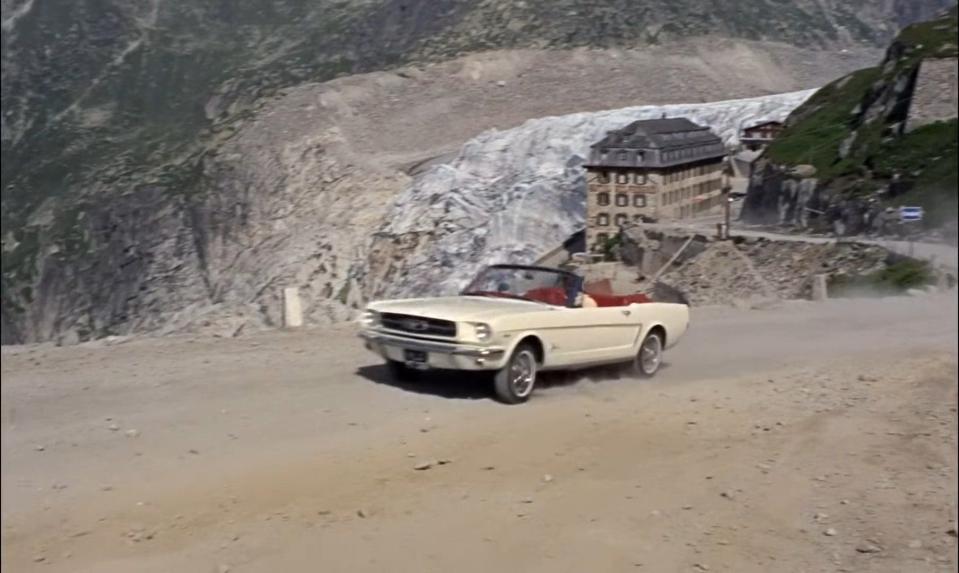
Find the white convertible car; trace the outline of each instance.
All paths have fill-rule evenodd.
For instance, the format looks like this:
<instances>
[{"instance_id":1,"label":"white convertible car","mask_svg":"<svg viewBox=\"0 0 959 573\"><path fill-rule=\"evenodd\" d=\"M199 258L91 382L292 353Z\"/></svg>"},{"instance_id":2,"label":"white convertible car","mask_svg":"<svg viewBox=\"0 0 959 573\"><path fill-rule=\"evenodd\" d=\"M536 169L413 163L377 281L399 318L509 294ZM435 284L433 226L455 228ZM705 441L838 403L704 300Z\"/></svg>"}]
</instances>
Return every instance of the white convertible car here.
<instances>
[{"instance_id":1,"label":"white convertible car","mask_svg":"<svg viewBox=\"0 0 959 573\"><path fill-rule=\"evenodd\" d=\"M492 371L496 396L505 403L524 403L534 390L538 371L576 369L597 365L625 363L639 376L652 376L661 364L663 350L676 344L687 330L690 312L685 304L651 302L644 294L618 296L584 291L584 279L570 272L544 267L512 265L495 265L484 268L459 296L371 302L363 313L361 334L367 348L384 357L394 377L407 378L419 370L434 369Z\"/></svg>"}]
</instances>

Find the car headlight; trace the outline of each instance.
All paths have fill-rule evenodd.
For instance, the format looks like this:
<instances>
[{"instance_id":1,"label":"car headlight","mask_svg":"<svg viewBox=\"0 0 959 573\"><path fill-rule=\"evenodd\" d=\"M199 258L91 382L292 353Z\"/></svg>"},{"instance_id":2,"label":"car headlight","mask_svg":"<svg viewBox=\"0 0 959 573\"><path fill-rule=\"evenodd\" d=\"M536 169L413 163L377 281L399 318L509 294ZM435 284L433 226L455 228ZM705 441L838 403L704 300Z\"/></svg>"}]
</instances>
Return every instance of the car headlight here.
<instances>
[{"instance_id":1,"label":"car headlight","mask_svg":"<svg viewBox=\"0 0 959 573\"><path fill-rule=\"evenodd\" d=\"M372 327L380 325L380 313L370 310L365 310L362 314L360 318L360 322L363 326L368 327Z\"/></svg>"},{"instance_id":2,"label":"car headlight","mask_svg":"<svg viewBox=\"0 0 959 573\"><path fill-rule=\"evenodd\" d=\"M477 340L481 341L485 341L489 340L492 336L492 329L489 324L481 323L474 323L474 333Z\"/></svg>"}]
</instances>

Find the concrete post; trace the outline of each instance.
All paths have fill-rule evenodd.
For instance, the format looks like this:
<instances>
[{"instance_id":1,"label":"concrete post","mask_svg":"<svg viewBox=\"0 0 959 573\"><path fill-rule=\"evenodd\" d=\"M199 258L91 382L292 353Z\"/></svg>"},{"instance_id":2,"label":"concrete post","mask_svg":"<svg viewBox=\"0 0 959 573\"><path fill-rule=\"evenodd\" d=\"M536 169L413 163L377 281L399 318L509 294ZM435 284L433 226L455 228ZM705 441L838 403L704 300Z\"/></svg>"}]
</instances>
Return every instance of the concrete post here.
<instances>
[{"instance_id":1,"label":"concrete post","mask_svg":"<svg viewBox=\"0 0 959 573\"><path fill-rule=\"evenodd\" d=\"M287 328L298 328L303 325L302 310L301 304L297 287L289 287L283 289L283 310L284 326Z\"/></svg>"},{"instance_id":2,"label":"concrete post","mask_svg":"<svg viewBox=\"0 0 959 573\"><path fill-rule=\"evenodd\" d=\"M827 300L828 296L827 287L827 274L817 274L813 276L812 295L812 300L817 301L822 301Z\"/></svg>"},{"instance_id":3,"label":"concrete post","mask_svg":"<svg viewBox=\"0 0 959 573\"><path fill-rule=\"evenodd\" d=\"M937 274L937 281L936 286L939 291L944 292L948 291L951 287L950 282L950 276L947 272L940 270Z\"/></svg>"}]
</instances>

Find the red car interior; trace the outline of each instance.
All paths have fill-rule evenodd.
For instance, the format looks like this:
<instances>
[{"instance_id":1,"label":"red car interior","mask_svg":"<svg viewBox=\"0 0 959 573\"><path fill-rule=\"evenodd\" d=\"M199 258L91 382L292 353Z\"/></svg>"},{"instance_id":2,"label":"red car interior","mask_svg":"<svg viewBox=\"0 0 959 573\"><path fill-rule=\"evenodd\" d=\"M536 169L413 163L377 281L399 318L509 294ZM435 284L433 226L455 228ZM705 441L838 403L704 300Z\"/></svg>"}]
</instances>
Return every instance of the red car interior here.
<instances>
[{"instance_id":1,"label":"red car interior","mask_svg":"<svg viewBox=\"0 0 959 573\"><path fill-rule=\"evenodd\" d=\"M652 301L647 295L639 293L627 295L618 295L607 293L592 292L587 284L586 294L593 298L599 307L625 306L635 303L645 303ZM549 304L563 306L566 302L566 294L563 289L556 287L547 287L543 288L532 289L524 293L526 297L531 299ZM596 290L604 290L600 288Z\"/></svg>"},{"instance_id":2,"label":"red car interior","mask_svg":"<svg viewBox=\"0 0 959 573\"><path fill-rule=\"evenodd\" d=\"M524 296L533 300L559 306L565 306L567 298L565 291L561 288L557 287L545 287L532 289L526 292Z\"/></svg>"},{"instance_id":3,"label":"red car interior","mask_svg":"<svg viewBox=\"0 0 959 573\"><path fill-rule=\"evenodd\" d=\"M645 303L652 301L646 294L639 293L628 295L606 295L587 293L594 299L598 307L626 306L635 303Z\"/></svg>"}]
</instances>

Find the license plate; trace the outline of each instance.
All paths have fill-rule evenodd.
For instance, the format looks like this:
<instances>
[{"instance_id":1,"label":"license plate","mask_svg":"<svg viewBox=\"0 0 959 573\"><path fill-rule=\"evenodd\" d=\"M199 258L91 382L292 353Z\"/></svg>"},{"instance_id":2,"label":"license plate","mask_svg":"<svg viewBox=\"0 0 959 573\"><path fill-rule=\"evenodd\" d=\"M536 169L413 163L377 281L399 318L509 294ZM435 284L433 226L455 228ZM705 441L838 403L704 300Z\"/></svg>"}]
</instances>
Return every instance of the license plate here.
<instances>
[{"instance_id":1,"label":"license plate","mask_svg":"<svg viewBox=\"0 0 959 573\"><path fill-rule=\"evenodd\" d=\"M405 361L409 363L424 364L424 366L427 361L427 353L423 351L404 349L404 357Z\"/></svg>"}]
</instances>

